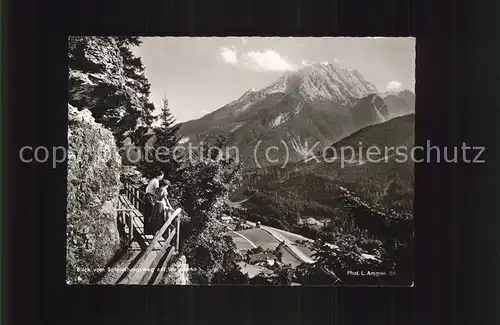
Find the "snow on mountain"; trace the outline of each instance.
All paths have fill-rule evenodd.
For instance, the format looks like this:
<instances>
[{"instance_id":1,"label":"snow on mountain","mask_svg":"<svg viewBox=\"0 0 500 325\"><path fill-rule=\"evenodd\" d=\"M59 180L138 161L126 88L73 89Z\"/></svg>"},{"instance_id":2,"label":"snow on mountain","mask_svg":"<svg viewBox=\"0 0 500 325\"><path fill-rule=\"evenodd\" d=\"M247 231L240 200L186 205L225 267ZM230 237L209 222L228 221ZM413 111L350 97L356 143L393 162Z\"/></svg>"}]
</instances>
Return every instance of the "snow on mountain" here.
<instances>
[{"instance_id":1,"label":"snow on mountain","mask_svg":"<svg viewBox=\"0 0 500 325\"><path fill-rule=\"evenodd\" d=\"M233 127L229 132L232 132L230 133L234 132L242 126L245 124L243 123L239 123Z\"/></svg>"},{"instance_id":2,"label":"snow on mountain","mask_svg":"<svg viewBox=\"0 0 500 325\"><path fill-rule=\"evenodd\" d=\"M270 127L276 127L284 123L289 115L288 113L281 113L281 114L274 118L272 122L271 120Z\"/></svg>"}]
</instances>

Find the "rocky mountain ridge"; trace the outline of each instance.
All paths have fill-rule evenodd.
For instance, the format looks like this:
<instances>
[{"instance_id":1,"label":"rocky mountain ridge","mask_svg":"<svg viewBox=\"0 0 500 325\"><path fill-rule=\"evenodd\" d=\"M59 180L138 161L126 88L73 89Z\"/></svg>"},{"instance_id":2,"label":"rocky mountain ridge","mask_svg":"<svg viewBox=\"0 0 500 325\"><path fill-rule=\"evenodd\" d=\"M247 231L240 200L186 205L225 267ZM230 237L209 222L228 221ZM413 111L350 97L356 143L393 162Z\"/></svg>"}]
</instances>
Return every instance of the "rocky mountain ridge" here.
<instances>
[{"instance_id":1,"label":"rocky mountain ridge","mask_svg":"<svg viewBox=\"0 0 500 325\"><path fill-rule=\"evenodd\" d=\"M182 137L180 144L185 146L189 143L197 145L208 137L221 136L226 139L228 145L238 147L241 160L250 167L255 165L254 149L260 160L268 147L274 146L283 147L282 142L287 143L290 160L300 160L312 146L319 150L364 127L383 122L395 117L414 112L414 94L407 90L385 96L379 93L375 86L368 82L355 70L341 68L337 65L320 63L304 67L296 71L285 73L270 85L259 90L251 89L245 92L242 96L219 109L196 120L183 123L180 129ZM279 160L283 158L284 153L279 153L273 160Z\"/></svg>"}]
</instances>

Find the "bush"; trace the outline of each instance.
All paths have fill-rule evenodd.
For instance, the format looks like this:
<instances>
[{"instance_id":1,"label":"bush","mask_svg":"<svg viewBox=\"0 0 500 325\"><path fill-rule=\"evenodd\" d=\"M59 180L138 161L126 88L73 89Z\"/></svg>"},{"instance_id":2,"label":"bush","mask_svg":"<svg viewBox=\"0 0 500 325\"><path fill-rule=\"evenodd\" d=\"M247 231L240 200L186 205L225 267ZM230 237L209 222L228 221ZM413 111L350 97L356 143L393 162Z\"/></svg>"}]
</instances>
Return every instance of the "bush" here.
<instances>
[{"instance_id":1,"label":"bush","mask_svg":"<svg viewBox=\"0 0 500 325\"><path fill-rule=\"evenodd\" d=\"M236 260L238 259L236 251L236 247L230 236L225 235L225 230L221 224L211 221L196 235L189 237L184 244L183 251L190 263L196 270L191 274L191 278L194 283L211 283L216 276L221 279L224 273L232 273L237 269Z\"/></svg>"},{"instance_id":2,"label":"bush","mask_svg":"<svg viewBox=\"0 0 500 325\"><path fill-rule=\"evenodd\" d=\"M242 273L238 267L235 267L234 269L227 271L220 271L215 274L213 280L212 278L212 283L215 284L238 285L249 284L250 280L247 274Z\"/></svg>"},{"instance_id":3,"label":"bush","mask_svg":"<svg viewBox=\"0 0 500 325\"><path fill-rule=\"evenodd\" d=\"M395 270L400 278L404 278L410 281L413 279L413 268L414 252L413 215L405 213L397 213L393 211L387 213L367 204L351 193L347 190L343 190L342 199L347 208L350 210L359 228L364 229L371 234L377 237L383 245L383 249L387 256L385 261L387 270ZM374 250L382 250L373 247Z\"/></svg>"},{"instance_id":4,"label":"bush","mask_svg":"<svg viewBox=\"0 0 500 325\"><path fill-rule=\"evenodd\" d=\"M237 258L236 247L223 224L218 221L219 217L224 214L231 214L227 209L226 203L230 194L241 185L241 179L240 166L229 156L216 161L209 159L195 159L185 161L182 169L176 171L176 177L165 176L173 181L172 204L179 204L183 209L184 220L181 225L181 249L186 256L190 264L197 270L193 275L193 283L212 283L212 281L223 281L224 274L233 274L237 268L236 262ZM221 143L219 148L224 147Z\"/></svg>"},{"instance_id":5,"label":"bush","mask_svg":"<svg viewBox=\"0 0 500 325\"><path fill-rule=\"evenodd\" d=\"M120 246L118 230L116 226L116 211L114 207L119 195L121 163L112 133L95 123L88 110L80 111L69 105L68 172L67 227L67 265L66 274L68 283L89 283L92 278L100 273L96 268L104 268L114 255Z\"/></svg>"},{"instance_id":6,"label":"bush","mask_svg":"<svg viewBox=\"0 0 500 325\"><path fill-rule=\"evenodd\" d=\"M242 222L241 221L237 223L234 230L236 231L240 231L245 229L245 227L244 227Z\"/></svg>"}]
</instances>

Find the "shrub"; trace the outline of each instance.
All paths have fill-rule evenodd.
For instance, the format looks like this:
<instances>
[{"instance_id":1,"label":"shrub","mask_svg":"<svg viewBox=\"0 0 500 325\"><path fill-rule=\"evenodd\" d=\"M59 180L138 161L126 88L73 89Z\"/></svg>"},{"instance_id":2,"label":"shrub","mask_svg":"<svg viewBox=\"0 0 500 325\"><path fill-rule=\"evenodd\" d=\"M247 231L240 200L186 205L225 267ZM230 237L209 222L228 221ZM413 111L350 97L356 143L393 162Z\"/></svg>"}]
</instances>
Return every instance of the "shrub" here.
<instances>
[{"instance_id":1,"label":"shrub","mask_svg":"<svg viewBox=\"0 0 500 325\"><path fill-rule=\"evenodd\" d=\"M223 214L228 214L226 203L230 194L241 185L240 165L228 156L219 160L206 159L186 160L181 169L176 171L176 177L165 176L173 180L172 203L179 204L183 209L184 220L181 225L181 249L189 262L197 271L193 274L192 282L197 283L212 283L212 281L221 281L225 274L233 274L237 270L236 259L236 248L231 237L227 235L226 227L218 219ZM222 148L222 143L217 147Z\"/></svg>"},{"instance_id":2,"label":"shrub","mask_svg":"<svg viewBox=\"0 0 500 325\"><path fill-rule=\"evenodd\" d=\"M213 221L209 221L197 235L189 237L184 244L183 251L190 263L196 270L191 274L191 278L194 283L211 283L217 274L219 281L225 272L234 273L234 270L237 270L236 260L238 259L236 251L236 247L230 236L225 235L225 230L223 226Z\"/></svg>"}]
</instances>

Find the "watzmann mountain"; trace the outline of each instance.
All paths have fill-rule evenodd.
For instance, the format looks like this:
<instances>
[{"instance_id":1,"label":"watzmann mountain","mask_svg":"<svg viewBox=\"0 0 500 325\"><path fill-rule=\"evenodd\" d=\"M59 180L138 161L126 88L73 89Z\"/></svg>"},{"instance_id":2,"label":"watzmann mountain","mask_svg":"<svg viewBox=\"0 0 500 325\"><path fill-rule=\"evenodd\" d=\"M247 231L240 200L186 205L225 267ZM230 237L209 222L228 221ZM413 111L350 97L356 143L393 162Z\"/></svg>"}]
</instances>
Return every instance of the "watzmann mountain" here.
<instances>
[{"instance_id":1,"label":"watzmann mountain","mask_svg":"<svg viewBox=\"0 0 500 325\"><path fill-rule=\"evenodd\" d=\"M252 166L255 162L253 156L254 148L258 145L257 156L262 157L269 146L281 146L283 152L276 153L270 160L280 160L285 153L282 143L286 142L290 161L300 159L312 149L319 150L364 127L386 121L393 117L414 112L414 95L409 91L385 95L379 93L375 86L366 80L355 70L342 68L338 65L321 63L303 67L296 71L286 73L270 85L260 90L249 90L236 100L213 112L199 119L187 122L182 125L180 131L182 135L181 144L193 143L197 144L210 136L222 136L227 139L229 145L236 145L239 149L241 159Z\"/></svg>"}]
</instances>

